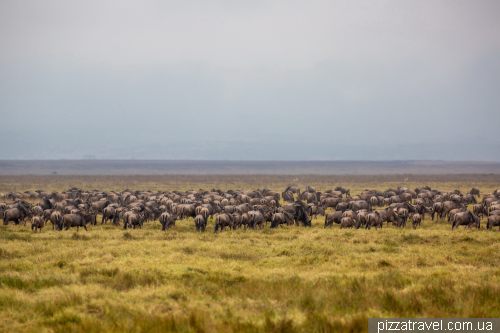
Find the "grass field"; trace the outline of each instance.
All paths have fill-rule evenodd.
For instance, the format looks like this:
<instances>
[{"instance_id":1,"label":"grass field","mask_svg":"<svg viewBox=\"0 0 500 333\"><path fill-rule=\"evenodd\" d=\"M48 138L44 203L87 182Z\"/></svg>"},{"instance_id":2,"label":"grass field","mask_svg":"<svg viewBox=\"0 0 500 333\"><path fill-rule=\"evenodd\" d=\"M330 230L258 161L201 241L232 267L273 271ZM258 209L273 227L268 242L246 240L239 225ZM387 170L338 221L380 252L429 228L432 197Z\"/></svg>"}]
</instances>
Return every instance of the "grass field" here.
<instances>
[{"instance_id":1,"label":"grass field","mask_svg":"<svg viewBox=\"0 0 500 333\"><path fill-rule=\"evenodd\" d=\"M124 230L110 226L90 227L89 231L52 231L47 225L41 234L33 234L29 228L21 226L0 226L0 331L148 332L152 331L217 332L246 331L294 332L366 331L368 317L500 317L500 233L482 230L454 230L446 221L432 222L426 219L419 230L387 228L380 230L340 230L337 224L331 229L323 229L324 218L320 217L308 228L287 227L275 229L227 231L214 235L212 221L204 234L196 233L192 219L178 221L174 230L162 233L158 222L148 224L141 230ZM0 178L0 192L43 189L60 191L75 186L87 189L122 190L126 188L160 190L211 188L229 189L267 187L282 191L294 176L158 176L102 177L96 176L60 177L18 176ZM412 188L428 185L441 190L459 189L464 192L475 186L487 193L500 186L500 177L493 175L463 175L459 176L420 176L403 183L401 176L351 177L300 176L298 186L312 185L321 191L339 185L350 187L353 195L366 188L379 189L402 185Z\"/></svg>"}]
</instances>

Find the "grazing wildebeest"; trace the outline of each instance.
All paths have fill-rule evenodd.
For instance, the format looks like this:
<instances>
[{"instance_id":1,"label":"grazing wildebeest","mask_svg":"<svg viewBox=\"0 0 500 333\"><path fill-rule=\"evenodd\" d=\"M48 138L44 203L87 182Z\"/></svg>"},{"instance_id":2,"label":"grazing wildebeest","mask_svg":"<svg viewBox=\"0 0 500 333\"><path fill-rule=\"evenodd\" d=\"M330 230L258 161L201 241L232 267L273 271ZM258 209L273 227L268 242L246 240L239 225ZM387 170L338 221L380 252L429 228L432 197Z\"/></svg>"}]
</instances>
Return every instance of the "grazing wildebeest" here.
<instances>
[{"instance_id":1,"label":"grazing wildebeest","mask_svg":"<svg viewBox=\"0 0 500 333\"><path fill-rule=\"evenodd\" d=\"M353 227L357 229L359 228L359 222L354 220L352 217L348 216L349 217L343 217L341 220L341 222L340 229L345 228L353 228Z\"/></svg>"},{"instance_id":2,"label":"grazing wildebeest","mask_svg":"<svg viewBox=\"0 0 500 333\"><path fill-rule=\"evenodd\" d=\"M37 231L37 229L39 229L41 233L41 230L44 226L44 221L42 217L38 216L34 216L31 221L31 226L32 230L34 229L35 234Z\"/></svg>"},{"instance_id":3,"label":"grazing wildebeest","mask_svg":"<svg viewBox=\"0 0 500 333\"><path fill-rule=\"evenodd\" d=\"M276 228L279 224L282 228L282 224L287 224L285 225L289 226L294 224L293 215L285 211L281 212L283 213L277 213L273 214L272 219L271 228Z\"/></svg>"},{"instance_id":4,"label":"grazing wildebeest","mask_svg":"<svg viewBox=\"0 0 500 333\"><path fill-rule=\"evenodd\" d=\"M326 215L325 214L325 210L323 206L319 206L315 204L308 204L308 205L310 208L310 215L312 218L314 214L314 218L317 219L317 215L319 214L322 216Z\"/></svg>"}]
</instances>

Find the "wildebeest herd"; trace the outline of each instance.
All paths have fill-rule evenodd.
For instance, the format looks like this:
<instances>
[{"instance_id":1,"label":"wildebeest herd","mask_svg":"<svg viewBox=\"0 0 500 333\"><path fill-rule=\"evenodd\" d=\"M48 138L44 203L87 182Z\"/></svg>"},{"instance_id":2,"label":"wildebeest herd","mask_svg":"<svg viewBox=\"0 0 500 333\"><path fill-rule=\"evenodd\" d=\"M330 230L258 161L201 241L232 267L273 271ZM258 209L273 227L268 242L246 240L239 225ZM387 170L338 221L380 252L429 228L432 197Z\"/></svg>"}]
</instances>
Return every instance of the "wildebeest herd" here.
<instances>
[{"instance_id":1,"label":"wildebeest herd","mask_svg":"<svg viewBox=\"0 0 500 333\"><path fill-rule=\"evenodd\" d=\"M458 190L448 191L433 190L428 186L412 190L400 187L384 191L366 190L352 197L349 189L342 187L320 192L308 185L302 193L300 188L290 186L280 193L271 189L243 190L197 190L162 192L127 190L120 193L112 191L86 191L76 188L61 193L38 190L15 193L0 194L0 198L7 201L0 204L0 217L5 225L10 223L26 225L27 218L31 221L31 228L35 233L50 221L52 229L61 230L73 227L87 229L87 225L98 225L98 215L102 216L100 224L122 225L124 229L142 227L144 223L159 220L164 231L175 226L176 221L192 217L197 231L204 232L210 219L214 224L214 231L243 228L262 229L270 223L271 228L286 225L311 227L311 217L325 216L324 228L337 224L342 228L382 228L384 222L397 228L405 228L409 219L414 230L420 225L426 215L439 219L446 219L455 229L462 225L468 228L481 228L481 217L486 217L489 231L496 226L500 227L500 189L486 195L478 202L480 191L474 187L469 193L463 194Z\"/></svg>"}]
</instances>

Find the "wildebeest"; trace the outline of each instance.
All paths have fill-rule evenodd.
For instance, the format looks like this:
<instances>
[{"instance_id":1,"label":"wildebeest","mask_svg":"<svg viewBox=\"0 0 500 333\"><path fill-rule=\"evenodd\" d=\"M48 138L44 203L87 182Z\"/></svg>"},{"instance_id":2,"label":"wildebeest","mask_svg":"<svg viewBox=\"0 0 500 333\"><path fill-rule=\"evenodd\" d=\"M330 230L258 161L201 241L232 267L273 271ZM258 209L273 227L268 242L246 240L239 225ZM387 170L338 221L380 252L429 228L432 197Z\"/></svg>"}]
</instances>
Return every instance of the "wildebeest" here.
<instances>
[{"instance_id":1,"label":"wildebeest","mask_svg":"<svg viewBox=\"0 0 500 333\"><path fill-rule=\"evenodd\" d=\"M92 218L95 217L93 214L84 213L81 213L77 214L65 214L63 217L63 224L66 230L69 230L70 227L77 227L77 232L79 231L79 227L83 227L86 231L88 231L86 225L90 223L91 224L93 223Z\"/></svg>"},{"instance_id":2,"label":"wildebeest","mask_svg":"<svg viewBox=\"0 0 500 333\"><path fill-rule=\"evenodd\" d=\"M492 230L493 227L498 226L499 226L499 230L497 231L500 231L500 215L492 215L494 216L489 216L487 219L487 228L488 230Z\"/></svg>"},{"instance_id":3,"label":"wildebeest","mask_svg":"<svg viewBox=\"0 0 500 333\"><path fill-rule=\"evenodd\" d=\"M31 229L34 230L35 234L37 231L37 229L39 229L41 233L41 230L44 226L44 221L42 217L38 216L34 216L31 220Z\"/></svg>"},{"instance_id":4,"label":"wildebeest","mask_svg":"<svg viewBox=\"0 0 500 333\"><path fill-rule=\"evenodd\" d=\"M343 193L344 194L346 194L346 196L350 197L350 190L346 188L342 187L338 186L340 187L337 187L333 190L338 191L339 191Z\"/></svg>"},{"instance_id":5,"label":"wildebeest","mask_svg":"<svg viewBox=\"0 0 500 333\"><path fill-rule=\"evenodd\" d=\"M420 227L421 222L422 218L420 214L418 213L414 213L412 219L412 225L413 229L416 229L418 225Z\"/></svg>"},{"instance_id":6,"label":"wildebeest","mask_svg":"<svg viewBox=\"0 0 500 333\"><path fill-rule=\"evenodd\" d=\"M452 230L457 228L461 225L465 225L468 226L476 222L473 213L469 211L465 211L465 212L456 213L453 219L453 221Z\"/></svg>"},{"instance_id":7,"label":"wildebeest","mask_svg":"<svg viewBox=\"0 0 500 333\"><path fill-rule=\"evenodd\" d=\"M349 216L341 218L341 222L340 229L347 228L353 228L353 227L357 229L359 228L359 222L354 220L352 217Z\"/></svg>"},{"instance_id":8,"label":"wildebeest","mask_svg":"<svg viewBox=\"0 0 500 333\"><path fill-rule=\"evenodd\" d=\"M273 214L272 219L271 228L276 228L278 225L282 226L282 224L286 224L288 226L293 225L294 221L293 220L293 215L285 211L281 212L283 213L277 213Z\"/></svg>"},{"instance_id":9,"label":"wildebeest","mask_svg":"<svg viewBox=\"0 0 500 333\"><path fill-rule=\"evenodd\" d=\"M332 227L333 223L340 224L343 216L342 216L344 211L337 211L333 212L326 214L325 219L325 223L324 228L326 228L328 226Z\"/></svg>"},{"instance_id":10,"label":"wildebeest","mask_svg":"<svg viewBox=\"0 0 500 333\"><path fill-rule=\"evenodd\" d=\"M167 212L165 212L161 214L159 220L162 226L162 231L164 231L167 229L169 229L175 226L175 221L177 220L177 216L175 215L173 215Z\"/></svg>"},{"instance_id":11,"label":"wildebeest","mask_svg":"<svg viewBox=\"0 0 500 333\"><path fill-rule=\"evenodd\" d=\"M33 216L30 210L27 208L21 205L20 204L17 208L13 208L5 210L3 213L3 224L6 225L11 221L13 221L16 225L20 223L21 221L25 223L25 219L26 217L30 217L31 218Z\"/></svg>"},{"instance_id":12,"label":"wildebeest","mask_svg":"<svg viewBox=\"0 0 500 333\"><path fill-rule=\"evenodd\" d=\"M143 214L133 210L128 212L123 216L124 224L123 229L127 229L129 225L133 227L134 230L137 227L142 228L145 218Z\"/></svg>"},{"instance_id":13,"label":"wildebeest","mask_svg":"<svg viewBox=\"0 0 500 333\"><path fill-rule=\"evenodd\" d=\"M480 190L476 188L472 188L469 193L471 195L479 197L480 195Z\"/></svg>"},{"instance_id":14,"label":"wildebeest","mask_svg":"<svg viewBox=\"0 0 500 333\"><path fill-rule=\"evenodd\" d=\"M226 226L228 226L230 230L233 226L233 220L234 218L232 214L222 213L217 216L215 220L215 228L214 233L216 233L220 226L220 230L223 231Z\"/></svg>"},{"instance_id":15,"label":"wildebeest","mask_svg":"<svg viewBox=\"0 0 500 333\"><path fill-rule=\"evenodd\" d=\"M108 220L113 220L114 218L115 212L115 208L111 206L106 206L102 211L102 220L101 224L105 224Z\"/></svg>"},{"instance_id":16,"label":"wildebeest","mask_svg":"<svg viewBox=\"0 0 500 333\"><path fill-rule=\"evenodd\" d=\"M207 222L207 221L206 217L200 214L201 215L197 215L194 220L195 222L196 230L202 232L204 232L206 228Z\"/></svg>"},{"instance_id":17,"label":"wildebeest","mask_svg":"<svg viewBox=\"0 0 500 333\"><path fill-rule=\"evenodd\" d=\"M367 229L371 229L372 226L375 226L376 230L378 228L382 228L382 223L383 221L381 217L377 211L376 211L366 215L366 224L365 228Z\"/></svg>"}]
</instances>

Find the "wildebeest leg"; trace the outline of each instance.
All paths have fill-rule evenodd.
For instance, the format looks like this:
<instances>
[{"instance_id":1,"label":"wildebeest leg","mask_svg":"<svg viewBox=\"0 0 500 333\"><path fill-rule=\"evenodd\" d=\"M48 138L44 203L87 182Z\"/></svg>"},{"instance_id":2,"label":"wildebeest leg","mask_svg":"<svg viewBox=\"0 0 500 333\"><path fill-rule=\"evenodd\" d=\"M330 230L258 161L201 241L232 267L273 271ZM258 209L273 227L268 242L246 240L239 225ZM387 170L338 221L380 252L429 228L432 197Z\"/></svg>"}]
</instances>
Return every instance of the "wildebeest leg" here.
<instances>
[{"instance_id":1,"label":"wildebeest leg","mask_svg":"<svg viewBox=\"0 0 500 333\"><path fill-rule=\"evenodd\" d=\"M86 231L88 231L85 225L82 226L84 227Z\"/></svg>"},{"instance_id":2,"label":"wildebeest leg","mask_svg":"<svg viewBox=\"0 0 500 333\"><path fill-rule=\"evenodd\" d=\"M77 226L77 233L79 230L79 226Z\"/></svg>"}]
</instances>

